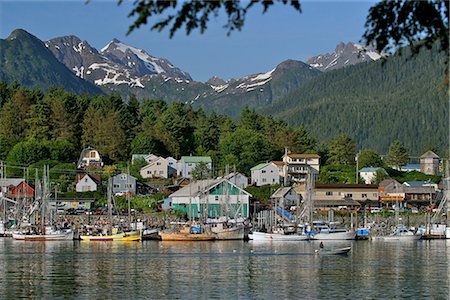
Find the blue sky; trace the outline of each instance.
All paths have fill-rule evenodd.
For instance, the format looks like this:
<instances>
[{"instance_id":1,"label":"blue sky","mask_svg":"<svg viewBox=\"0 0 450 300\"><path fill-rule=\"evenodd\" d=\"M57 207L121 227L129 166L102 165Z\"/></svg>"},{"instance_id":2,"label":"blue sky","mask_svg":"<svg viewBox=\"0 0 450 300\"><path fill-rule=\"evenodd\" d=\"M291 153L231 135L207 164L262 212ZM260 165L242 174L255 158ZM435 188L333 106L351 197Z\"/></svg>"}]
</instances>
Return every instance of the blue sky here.
<instances>
[{"instance_id":1,"label":"blue sky","mask_svg":"<svg viewBox=\"0 0 450 300\"><path fill-rule=\"evenodd\" d=\"M10 1L0 0L0 38L6 38L14 29L21 28L43 40L66 35L75 35L84 40L99 50L115 37L127 44L143 49L153 56L166 58L181 69L190 73L194 80L205 81L215 75L225 79L236 78L251 74L268 71L286 59L306 60L310 57L321 53L332 52L339 41L359 42L364 31L364 25L368 10L375 3L367 1L301 1L303 12L300 14L290 7L279 4L272 7L264 15L260 6L256 6L249 12L244 26L241 32L233 32L230 37L222 26L226 23L222 17L212 18L207 31L203 34L195 32L187 37L184 30L178 31L171 40L167 31L159 32L150 31L149 26L138 29L126 37L127 28L133 20L126 17L131 10L131 1L118 6L116 1L99 1L91 0L88 5L83 1L40 1L36 0L22 1Z\"/></svg>"}]
</instances>

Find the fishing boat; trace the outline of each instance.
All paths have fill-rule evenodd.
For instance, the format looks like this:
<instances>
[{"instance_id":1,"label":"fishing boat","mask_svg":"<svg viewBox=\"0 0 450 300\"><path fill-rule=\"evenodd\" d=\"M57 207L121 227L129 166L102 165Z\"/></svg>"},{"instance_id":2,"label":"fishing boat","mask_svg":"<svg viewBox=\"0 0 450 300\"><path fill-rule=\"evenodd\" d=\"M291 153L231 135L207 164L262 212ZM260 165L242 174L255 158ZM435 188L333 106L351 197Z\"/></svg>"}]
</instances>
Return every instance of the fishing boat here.
<instances>
[{"instance_id":1,"label":"fishing boat","mask_svg":"<svg viewBox=\"0 0 450 300\"><path fill-rule=\"evenodd\" d=\"M321 248L314 251L320 255L344 255L348 254L351 250L351 246L347 247L330 249Z\"/></svg>"},{"instance_id":2,"label":"fishing boat","mask_svg":"<svg viewBox=\"0 0 450 300\"><path fill-rule=\"evenodd\" d=\"M206 228L209 230L205 230L205 227L197 225L190 225L188 224L176 230L170 230L160 231L159 234L162 241L212 241L216 239L217 235L211 232L210 228Z\"/></svg>"},{"instance_id":3,"label":"fishing boat","mask_svg":"<svg viewBox=\"0 0 450 300\"><path fill-rule=\"evenodd\" d=\"M293 234L273 233L269 233L261 232L254 231L253 233L249 234L249 238L250 240L259 241L304 241L309 240L309 236L307 235Z\"/></svg>"},{"instance_id":4,"label":"fishing boat","mask_svg":"<svg viewBox=\"0 0 450 300\"><path fill-rule=\"evenodd\" d=\"M58 228L54 226L46 226L42 234L32 230L27 231L25 230L18 232L11 233L14 240L32 241L56 241L69 240L73 240L74 236L74 231L69 228Z\"/></svg>"},{"instance_id":5,"label":"fishing boat","mask_svg":"<svg viewBox=\"0 0 450 300\"><path fill-rule=\"evenodd\" d=\"M207 219L205 225L210 227L212 233L216 235L216 240L243 240L244 238L245 227L243 223L244 222L238 223L235 219L231 220L226 217L221 217L213 219Z\"/></svg>"},{"instance_id":6,"label":"fishing boat","mask_svg":"<svg viewBox=\"0 0 450 300\"><path fill-rule=\"evenodd\" d=\"M115 234L107 235L81 235L80 238L83 241L141 241L142 237L139 231L130 231L132 232L113 233Z\"/></svg>"},{"instance_id":7,"label":"fishing boat","mask_svg":"<svg viewBox=\"0 0 450 300\"><path fill-rule=\"evenodd\" d=\"M311 235L311 239L316 240L354 240L356 237L356 232L345 228L340 228L338 222L328 222L314 221L313 223L314 229L308 233L312 234Z\"/></svg>"},{"instance_id":8,"label":"fishing boat","mask_svg":"<svg viewBox=\"0 0 450 300\"><path fill-rule=\"evenodd\" d=\"M373 240L394 241L415 241L421 239L422 235L413 231L409 229L406 226L402 225L398 225L394 230L392 234L385 236L378 236L372 237Z\"/></svg>"}]
</instances>

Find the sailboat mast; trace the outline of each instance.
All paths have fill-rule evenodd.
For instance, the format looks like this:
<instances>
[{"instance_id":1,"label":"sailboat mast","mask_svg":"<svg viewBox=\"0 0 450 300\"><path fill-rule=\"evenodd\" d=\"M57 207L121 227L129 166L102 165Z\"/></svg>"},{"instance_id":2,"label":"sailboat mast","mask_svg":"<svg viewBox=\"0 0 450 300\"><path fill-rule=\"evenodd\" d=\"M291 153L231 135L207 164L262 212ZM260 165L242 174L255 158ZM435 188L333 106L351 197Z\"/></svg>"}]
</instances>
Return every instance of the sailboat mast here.
<instances>
[{"instance_id":1,"label":"sailboat mast","mask_svg":"<svg viewBox=\"0 0 450 300\"><path fill-rule=\"evenodd\" d=\"M108 180L107 193L107 197L108 215L108 234L111 234L112 232L112 178L109 178Z\"/></svg>"}]
</instances>

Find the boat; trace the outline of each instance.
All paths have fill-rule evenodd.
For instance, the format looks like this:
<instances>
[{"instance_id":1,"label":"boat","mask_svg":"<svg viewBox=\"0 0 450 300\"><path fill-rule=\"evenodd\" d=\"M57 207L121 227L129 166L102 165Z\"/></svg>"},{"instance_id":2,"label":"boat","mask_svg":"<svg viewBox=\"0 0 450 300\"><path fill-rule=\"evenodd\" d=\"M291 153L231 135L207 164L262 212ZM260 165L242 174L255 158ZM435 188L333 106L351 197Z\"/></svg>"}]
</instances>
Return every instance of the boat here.
<instances>
[{"instance_id":1,"label":"boat","mask_svg":"<svg viewBox=\"0 0 450 300\"><path fill-rule=\"evenodd\" d=\"M216 235L217 240L244 240L245 227L243 223L238 223L234 220L230 220L222 217L222 218L211 219L207 219L205 225L210 227L212 233Z\"/></svg>"},{"instance_id":2,"label":"boat","mask_svg":"<svg viewBox=\"0 0 450 300\"><path fill-rule=\"evenodd\" d=\"M217 236L209 230L205 230L205 228L200 226L187 224L179 229L173 231L167 230L158 232L162 241L211 241L215 240Z\"/></svg>"},{"instance_id":3,"label":"boat","mask_svg":"<svg viewBox=\"0 0 450 300\"><path fill-rule=\"evenodd\" d=\"M315 250L316 253L320 255L344 255L348 254L351 250L352 247L350 246L341 248L328 249L322 248Z\"/></svg>"},{"instance_id":4,"label":"boat","mask_svg":"<svg viewBox=\"0 0 450 300\"><path fill-rule=\"evenodd\" d=\"M406 226L402 225L398 225L394 230L392 234L385 236L378 236L372 237L373 240L394 241L414 241L418 240L422 238L422 235L409 229Z\"/></svg>"},{"instance_id":5,"label":"boat","mask_svg":"<svg viewBox=\"0 0 450 300\"><path fill-rule=\"evenodd\" d=\"M309 236L307 235L295 234L287 234L275 232L276 233L269 233L255 231L249 234L249 240L262 241L302 241L309 240Z\"/></svg>"},{"instance_id":6,"label":"boat","mask_svg":"<svg viewBox=\"0 0 450 300\"><path fill-rule=\"evenodd\" d=\"M340 228L338 222L329 222L313 221L313 230L307 232L311 235L311 239L316 240L352 240L356 239L356 232L345 228Z\"/></svg>"},{"instance_id":7,"label":"boat","mask_svg":"<svg viewBox=\"0 0 450 300\"><path fill-rule=\"evenodd\" d=\"M69 228L58 228L54 226L46 226L43 234L38 233L32 230L26 231L23 230L19 232L12 232L12 236L14 240L33 241L54 241L73 240L74 236L74 231Z\"/></svg>"},{"instance_id":8,"label":"boat","mask_svg":"<svg viewBox=\"0 0 450 300\"><path fill-rule=\"evenodd\" d=\"M117 233L109 235L81 235L80 238L83 241L141 241L142 237L139 231L133 231L129 232L125 232Z\"/></svg>"}]
</instances>

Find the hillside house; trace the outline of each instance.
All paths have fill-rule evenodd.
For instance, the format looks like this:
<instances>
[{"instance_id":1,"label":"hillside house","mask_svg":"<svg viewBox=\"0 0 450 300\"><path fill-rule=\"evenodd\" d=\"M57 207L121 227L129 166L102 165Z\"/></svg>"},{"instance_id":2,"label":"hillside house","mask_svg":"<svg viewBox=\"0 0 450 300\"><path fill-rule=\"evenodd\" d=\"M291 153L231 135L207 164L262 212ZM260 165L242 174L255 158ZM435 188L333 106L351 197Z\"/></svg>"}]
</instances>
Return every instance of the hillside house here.
<instances>
[{"instance_id":1,"label":"hillside house","mask_svg":"<svg viewBox=\"0 0 450 300\"><path fill-rule=\"evenodd\" d=\"M125 195L129 193L130 194L135 195L137 192L137 182L136 178L130 175L123 173L122 173L112 177L112 191L113 195Z\"/></svg>"},{"instance_id":2,"label":"hillside house","mask_svg":"<svg viewBox=\"0 0 450 300\"><path fill-rule=\"evenodd\" d=\"M387 175L387 172L382 168L377 168L367 167L359 170L359 174L360 178L362 178L366 184L371 184L375 181L377 172L379 171L382 172Z\"/></svg>"},{"instance_id":3,"label":"hillside house","mask_svg":"<svg viewBox=\"0 0 450 300\"><path fill-rule=\"evenodd\" d=\"M102 167L103 165L102 159L98 151L92 147L88 147L83 150L82 151L79 158L77 166L80 169L88 167Z\"/></svg>"},{"instance_id":4,"label":"hillside house","mask_svg":"<svg viewBox=\"0 0 450 300\"><path fill-rule=\"evenodd\" d=\"M274 164L269 162L270 163L263 163L259 164L251 169L251 183L252 185L261 186L269 184L270 185L279 184L280 182L279 171L278 167Z\"/></svg>"},{"instance_id":5,"label":"hillside house","mask_svg":"<svg viewBox=\"0 0 450 300\"><path fill-rule=\"evenodd\" d=\"M241 173L237 172L233 172L225 176L224 178L228 180L234 184L235 185L243 189L247 188L248 184L248 177Z\"/></svg>"},{"instance_id":6,"label":"hillside house","mask_svg":"<svg viewBox=\"0 0 450 300\"><path fill-rule=\"evenodd\" d=\"M158 157L150 162L149 164L140 169L140 175L144 178L169 178L175 176L176 172L176 170L169 165L169 161L167 159L160 157Z\"/></svg>"},{"instance_id":7,"label":"hillside house","mask_svg":"<svg viewBox=\"0 0 450 300\"><path fill-rule=\"evenodd\" d=\"M316 154L288 154L283 156L283 177L287 176L287 182L296 182L305 181L307 174L311 171L315 174L319 174L320 164L320 156Z\"/></svg>"},{"instance_id":8,"label":"hillside house","mask_svg":"<svg viewBox=\"0 0 450 300\"><path fill-rule=\"evenodd\" d=\"M211 157L207 156L182 156L178 163L177 171L179 177L192 178L192 170L196 168L200 163L205 163L207 167L211 170L212 168L212 162Z\"/></svg>"},{"instance_id":9,"label":"hillside house","mask_svg":"<svg viewBox=\"0 0 450 300\"><path fill-rule=\"evenodd\" d=\"M75 180L75 190L76 192L80 192L97 191L100 183L100 176L96 175L82 174L77 174Z\"/></svg>"},{"instance_id":10,"label":"hillside house","mask_svg":"<svg viewBox=\"0 0 450 300\"><path fill-rule=\"evenodd\" d=\"M13 199L22 198L34 198L34 188L27 183L25 179L19 178L5 178L0 180L0 188L3 195L9 198L15 198Z\"/></svg>"}]
</instances>

